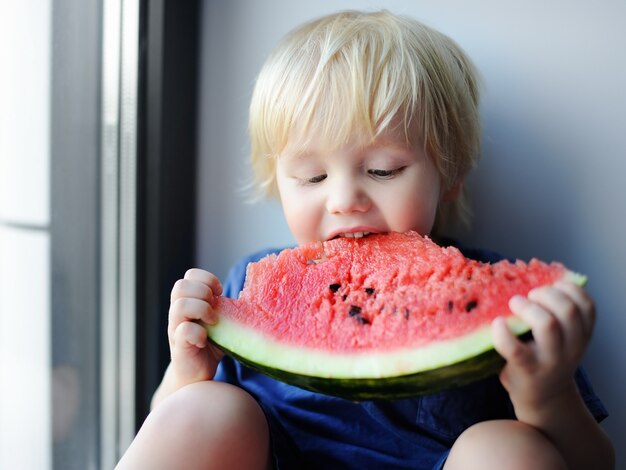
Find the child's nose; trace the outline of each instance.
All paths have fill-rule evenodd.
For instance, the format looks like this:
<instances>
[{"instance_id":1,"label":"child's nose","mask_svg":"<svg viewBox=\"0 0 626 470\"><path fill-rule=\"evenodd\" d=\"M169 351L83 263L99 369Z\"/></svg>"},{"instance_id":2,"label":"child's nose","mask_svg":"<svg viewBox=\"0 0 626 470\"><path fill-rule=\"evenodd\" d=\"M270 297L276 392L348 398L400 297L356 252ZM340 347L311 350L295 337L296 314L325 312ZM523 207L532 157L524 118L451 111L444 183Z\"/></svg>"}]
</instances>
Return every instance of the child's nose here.
<instances>
[{"instance_id":1,"label":"child's nose","mask_svg":"<svg viewBox=\"0 0 626 470\"><path fill-rule=\"evenodd\" d=\"M356 212L366 212L371 206L371 200L365 191L357 185L350 181L344 179L335 183L330 186L330 190L327 199L326 206L329 213L334 214L338 214Z\"/></svg>"}]
</instances>

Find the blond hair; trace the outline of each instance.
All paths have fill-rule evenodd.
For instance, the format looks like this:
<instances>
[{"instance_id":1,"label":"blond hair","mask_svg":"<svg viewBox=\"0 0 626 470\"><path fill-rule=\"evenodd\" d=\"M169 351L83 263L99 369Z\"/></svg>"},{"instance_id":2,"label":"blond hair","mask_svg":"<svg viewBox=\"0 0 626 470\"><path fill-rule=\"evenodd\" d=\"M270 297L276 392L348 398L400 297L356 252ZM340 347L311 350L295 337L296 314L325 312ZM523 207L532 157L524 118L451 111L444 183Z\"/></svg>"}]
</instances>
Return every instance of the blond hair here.
<instances>
[{"instance_id":1,"label":"blond hair","mask_svg":"<svg viewBox=\"0 0 626 470\"><path fill-rule=\"evenodd\" d=\"M463 50L447 36L413 19L395 15L387 11L371 12L344 11L311 21L294 30L283 39L267 59L258 76L250 105L249 128L251 143L251 159L256 186L264 195L275 196L277 192L275 177L275 161L293 136L311 136L314 130L316 141L332 147L346 142L355 134L373 139L385 131L403 131L408 145L420 141L438 169L444 191L449 191L461 182L478 160L480 151L479 91L475 69ZM465 192L453 201L440 204L437 220L438 229L451 214L467 222L469 212Z\"/></svg>"}]
</instances>

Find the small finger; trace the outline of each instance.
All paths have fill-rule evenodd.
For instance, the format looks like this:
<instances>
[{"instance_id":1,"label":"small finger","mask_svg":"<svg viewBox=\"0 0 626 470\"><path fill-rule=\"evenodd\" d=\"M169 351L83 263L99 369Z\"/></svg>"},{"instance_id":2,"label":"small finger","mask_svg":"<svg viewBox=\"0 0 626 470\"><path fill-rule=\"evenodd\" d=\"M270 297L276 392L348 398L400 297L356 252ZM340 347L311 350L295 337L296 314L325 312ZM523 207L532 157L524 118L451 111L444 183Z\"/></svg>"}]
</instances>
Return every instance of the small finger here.
<instances>
[{"instance_id":1,"label":"small finger","mask_svg":"<svg viewBox=\"0 0 626 470\"><path fill-rule=\"evenodd\" d=\"M587 339L591 337L595 324L596 316L595 305L591 297L585 289L578 285L568 281L558 281L554 287L560 290L569 296L576 304L578 306L582 321L584 333Z\"/></svg>"},{"instance_id":2,"label":"small finger","mask_svg":"<svg viewBox=\"0 0 626 470\"><path fill-rule=\"evenodd\" d=\"M188 348L192 347L200 349L206 347L208 340L206 328L194 322L184 322L179 324L174 333L174 344L178 347Z\"/></svg>"},{"instance_id":3,"label":"small finger","mask_svg":"<svg viewBox=\"0 0 626 470\"><path fill-rule=\"evenodd\" d=\"M208 302L194 298L184 297L178 299L170 305L168 333L171 338L180 323L186 322L201 321L210 325L216 323L216 316L212 308Z\"/></svg>"},{"instance_id":4,"label":"small finger","mask_svg":"<svg viewBox=\"0 0 626 470\"><path fill-rule=\"evenodd\" d=\"M522 296L515 296L510 299L509 306L512 312L530 326L533 334L534 341L542 352L550 357L557 357L562 349L563 341L563 336L559 322L557 318L546 310L540 305Z\"/></svg>"},{"instance_id":5,"label":"small finger","mask_svg":"<svg viewBox=\"0 0 626 470\"><path fill-rule=\"evenodd\" d=\"M188 270L185 274L184 278L201 282L209 286L215 295L222 295L222 286L218 278L213 274L207 271L197 268L193 268Z\"/></svg>"},{"instance_id":6,"label":"small finger","mask_svg":"<svg viewBox=\"0 0 626 470\"><path fill-rule=\"evenodd\" d=\"M174 285L171 292L170 302L174 303L177 299L187 297L205 300L214 306L215 302L214 294L211 288L203 282L197 280L187 279L179 279Z\"/></svg>"},{"instance_id":7,"label":"small finger","mask_svg":"<svg viewBox=\"0 0 626 470\"><path fill-rule=\"evenodd\" d=\"M522 363L529 363L532 359L532 355L528 346L519 340L517 336L511 332L504 317L498 317L492 321L492 336L495 349L507 362Z\"/></svg>"},{"instance_id":8,"label":"small finger","mask_svg":"<svg viewBox=\"0 0 626 470\"><path fill-rule=\"evenodd\" d=\"M555 287L550 286L536 289L529 292L528 298L539 305L555 317L559 323L564 347L569 350L578 350L583 349L586 344L586 335L581 312L578 306L567 293L560 289Z\"/></svg>"}]
</instances>

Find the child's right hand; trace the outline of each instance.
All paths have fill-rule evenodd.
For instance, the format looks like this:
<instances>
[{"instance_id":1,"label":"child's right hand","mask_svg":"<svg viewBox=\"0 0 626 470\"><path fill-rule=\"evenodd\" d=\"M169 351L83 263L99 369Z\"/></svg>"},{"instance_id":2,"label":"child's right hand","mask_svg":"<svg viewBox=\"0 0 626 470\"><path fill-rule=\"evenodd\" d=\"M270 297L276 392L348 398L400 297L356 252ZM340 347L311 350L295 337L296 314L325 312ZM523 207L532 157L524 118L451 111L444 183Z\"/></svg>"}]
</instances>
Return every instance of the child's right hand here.
<instances>
[{"instance_id":1,"label":"child's right hand","mask_svg":"<svg viewBox=\"0 0 626 470\"><path fill-rule=\"evenodd\" d=\"M214 324L217 319L214 311L215 301L215 296L222 294L222 286L217 277L211 273L200 269L190 269L185 274L184 278L177 281L172 289L169 316L168 333L171 356L171 362L168 373L172 374L177 388L196 382L213 379L217 366L223 355L221 351L209 342L204 324Z\"/></svg>"}]
</instances>

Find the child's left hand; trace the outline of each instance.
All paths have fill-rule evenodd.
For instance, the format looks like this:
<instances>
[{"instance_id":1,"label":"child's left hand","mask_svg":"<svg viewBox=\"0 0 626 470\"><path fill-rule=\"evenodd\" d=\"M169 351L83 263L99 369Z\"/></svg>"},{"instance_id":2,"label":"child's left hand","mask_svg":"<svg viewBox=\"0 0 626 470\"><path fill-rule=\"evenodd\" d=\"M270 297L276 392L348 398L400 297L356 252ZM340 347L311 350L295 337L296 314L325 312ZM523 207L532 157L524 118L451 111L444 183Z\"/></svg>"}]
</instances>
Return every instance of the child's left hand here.
<instances>
[{"instance_id":1,"label":"child's left hand","mask_svg":"<svg viewBox=\"0 0 626 470\"><path fill-rule=\"evenodd\" d=\"M515 408L518 419L523 420L524 416L535 417L552 404L556 404L562 394L571 391L574 386L574 374L590 340L595 320L595 309L593 301L583 288L570 282L561 281L553 286L546 286L530 291L527 298L520 296L513 297L509 303L510 310L532 328L533 341L523 342L513 335L502 318L493 321L492 330L496 350L504 357L507 362L500 375L500 380L509 394Z\"/></svg>"}]
</instances>

